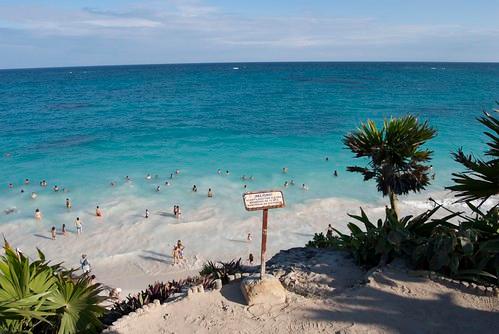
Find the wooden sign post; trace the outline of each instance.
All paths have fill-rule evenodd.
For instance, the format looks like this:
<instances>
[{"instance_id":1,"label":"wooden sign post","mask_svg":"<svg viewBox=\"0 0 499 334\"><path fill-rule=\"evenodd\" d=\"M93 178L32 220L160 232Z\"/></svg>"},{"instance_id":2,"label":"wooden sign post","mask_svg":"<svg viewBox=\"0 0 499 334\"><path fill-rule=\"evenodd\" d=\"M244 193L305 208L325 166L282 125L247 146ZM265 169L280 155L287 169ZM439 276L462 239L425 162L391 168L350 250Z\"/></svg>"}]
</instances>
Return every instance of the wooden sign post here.
<instances>
[{"instance_id":1,"label":"wooden sign post","mask_svg":"<svg viewBox=\"0 0 499 334\"><path fill-rule=\"evenodd\" d=\"M276 190L269 191L247 192L243 194L243 200L246 210L249 211L263 210L262 228L261 251L261 265L260 276L262 280L265 273L266 245L267 239L268 211L270 209L279 208L283 208L285 205L284 199L282 191Z\"/></svg>"}]
</instances>

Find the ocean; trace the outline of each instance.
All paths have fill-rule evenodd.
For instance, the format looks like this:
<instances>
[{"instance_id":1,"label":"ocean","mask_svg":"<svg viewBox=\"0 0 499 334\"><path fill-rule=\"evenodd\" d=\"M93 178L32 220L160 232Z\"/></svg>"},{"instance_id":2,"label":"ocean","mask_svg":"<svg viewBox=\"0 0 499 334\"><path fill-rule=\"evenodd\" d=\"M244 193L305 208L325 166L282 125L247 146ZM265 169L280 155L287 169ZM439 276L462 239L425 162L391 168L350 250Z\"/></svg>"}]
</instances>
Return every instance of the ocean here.
<instances>
[{"instance_id":1,"label":"ocean","mask_svg":"<svg viewBox=\"0 0 499 334\"><path fill-rule=\"evenodd\" d=\"M362 176L344 171L347 165L366 163L356 159L342 144L342 137L368 118L380 123L384 118L412 114L436 127L439 135L426 146L434 152L433 164L436 178L423 196L442 191L451 183L451 173L461 169L449 155L459 147L479 155L485 150L484 128L475 120L483 110L491 110L499 96L499 64L450 63L248 63L123 66L0 70L0 232L11 233L17 228L44 234L53 225L64 223L70 227L76 215L89 222L97 204L102 207L108 226L139 223L146 208L151 211L158 224L178 224L168 217L175 203L182 208L182 223L210 224L212 230L222 234L230 223L235 226L255 214L245 213L241 195L246 190L283 189L288 212L319 200L341 199L355 201L350 210L355 211L361 205L383 205L389 201L381 197L371 182L363 182ZM42 210L44 218L39 224L32 221L35 208ZM298 224L303 212L289 217L290 224ZM66 197L74 203L70 212L64 205ZM207 199L208 188L212 188L215 198ZM295 186L283 187L284 181L295 181ZM45 189L38 185L42 179L49 183ZM31 191L39 194L35 201L30 198ZM301 184L307 184L308 191L299 190ZM59 192L51 191L54 184L61 188ZM194 184L198 187L197 194L191 191ZM288 168L288 174L281 173L283 166ZM27 177L31 181L29 185L22 184ZM243 175L254 180L241 180ZM127 175L133 182L124 182Z\"/></svg>"}]
</instances>

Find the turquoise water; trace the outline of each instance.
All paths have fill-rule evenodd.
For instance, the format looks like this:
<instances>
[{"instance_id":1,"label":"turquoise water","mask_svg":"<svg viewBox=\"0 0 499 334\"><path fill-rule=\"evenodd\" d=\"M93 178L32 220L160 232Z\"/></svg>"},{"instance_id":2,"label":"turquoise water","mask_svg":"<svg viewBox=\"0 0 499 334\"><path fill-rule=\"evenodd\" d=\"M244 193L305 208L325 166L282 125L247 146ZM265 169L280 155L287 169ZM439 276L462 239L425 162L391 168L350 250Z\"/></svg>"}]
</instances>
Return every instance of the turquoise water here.
<instances>
[{"instance_id":1,"label":"turquoise water","mask_svg":"<svg viewBox=\"0 0 499 334\"><path fill-rule=\"evenodd\" d=\"M310 191L299 191L297 186L285 189L288 205L314 198L345 197L369 202L379 200L374 185L365 184L359 175L345 173L345 166L354 163L352 155L341 143L342 136L368 118L380 121L385 117L412 114L430 122L438 131L438 137L427 145L436 152L433 163L437 176L429 191L440 190L449 183L451 172L459 168L450 158L450 152L463 145L466 151L482 152L484 148L483 130L475 120L482 110L490 110L499 96L499 64L401 63L248 63L237 64L158 65L11 70L0 70L0 209L17 208L17 214L0 214L0 223L30 217L38 206L46 217L64 211L64 198L71 197L75 207L92 211L96 204L118 202L121 197L138 198L151 206L168 208L175 203L182 203L183 209L193 211L204 199L207 189L211 187L226 210L243 210L242 202L228 200L240 196L246 183L249 190L282 187L284 181L293 179L298 184L306 183ZM167 188L164 183L175 169L182 171ZM55 193L50 190L55 184L70 191ZM217 169L231 171L229 176L217 176ZM48 187L42 190L38 184L41 179L48 180ZM193 195L190 190L193 184L197 185L200 194ZM255 181L241 181L241 175L253 176ZM127 174L134 180L129 185L123 181ZM40 196L34 201L29 196L35 190ZM26 177L32 181L28 187L22 184ZM290 170L285 176L281 171L284 166ZM155 192L156 185L161 185L161 192ZM8 189L8 183L14 183L14 189ZM331 176L338 169L339 178ZM115 179L117 187L108 186ZM153 180L144 179L149 172Z\"/></svg>"}]
</instances>

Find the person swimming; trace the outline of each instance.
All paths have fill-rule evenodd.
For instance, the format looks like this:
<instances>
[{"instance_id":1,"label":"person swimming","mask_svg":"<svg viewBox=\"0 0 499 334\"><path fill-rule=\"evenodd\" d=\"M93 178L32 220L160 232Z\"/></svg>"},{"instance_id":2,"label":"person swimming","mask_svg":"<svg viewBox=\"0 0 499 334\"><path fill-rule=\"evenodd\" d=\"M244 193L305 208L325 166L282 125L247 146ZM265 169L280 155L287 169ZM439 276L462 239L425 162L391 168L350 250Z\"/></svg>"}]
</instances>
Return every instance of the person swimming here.
<instances>
[{"instance_id":1,"label":"person swimming","mask_svg":"<svg viewBox=\"0 0 499 334\"><path fill-rule=\"evenodd\" d=\"M58 186L56 185L54 185L53 190L54 192L58 192L60 190Z\"/></svg>"},{"instance_id":2,"label":"person swimming","mask_svg":"<svg viewBox=\"0 0 499 334\"><path fill-rule=\"evenodd\" d=\"M40 220L42 219L42 215L41 211L37 208L35 211L35 216L34 214L35 219Z\"/></svg>"},{"instance_id":3,"label":"person swimming","mask_svg":"<svg viewBox=\"0 0 499 334\"><path fill-rule=\"evenodd\" d=\"M30 181L27 177L24 182L25 185L29 185L30 183Z\"/></svg>"},{"instance_id":4,"label":"person swimming","mask_svg":"<svg viewBox=\"0 0 499 334\"><path fill-rule=\"evenodd\" d=\"M176 175L180 174L180 170L178 169L176 169L175 174L178 174Z\"/></svg>"},{"instance_id":5,"label":"person swimming","mask_svg":"<svg viewBox=\"0 0 499 334\"><path fill-rule=\"evenodd\" d=\"M51 238L52 240L56 240L56 230L55 226L52 226L51 231Z\"/></svg>"},{"instance_id":6,"label":"person swimming","mask_svg":"<svg viewBox=\"0 0 499 334\"><path fill-rule=\"evenodd\" d=\"M286 174L287 172L288 174L288 168L287 167L283 167L282 169L282 173Z\"/></svg>"},{"instance_id":7,"label":"person swimming","mask_svg":"<svg viewBox=\"0 0 499 334\"><path fill-rule=\"evenodd\" d=\"M302 190L308 191L306 190L308 190L308 186L307 188L306 184L302 184L302 188L301 186Z\"/></svg>"},{"instance_id":8,"label":"person swimming","mask_svg":"<svg viewBox=\"0 0 499 334\"><path fill-rule=\"evenodd\" d=\"M160 187L159 184L156 188L156 192L160 192Z\"/></svg>"},{"instance_id":9,"label":"person swimming","mask_svg":"<svg viewBox=\"0 0 499 334\"><path fill-rule=\"evenodd\" d=\"M291 186L294 186L295 184L294 180L291 180L290 183Z\"/></svg>"},{"instance_id":10,"label":"person swimming","mask_svg":"<svg viewBox=\"0 0 499 334\"><path fill-rule=\"evenodd\" d=\"M226 175L229 175L230 174L229 170L226 170Z\"/></svg>"},{"instance_id":11,"label":"person swimming","mask_svg":"<svg viewBox=\"0 0 499 334\"><path fill-rule=\"evenodd\" d=\"M245 190L247 187L247 185L245 183L243 187Z\"/></svg>"},{"instance_id":12,"label":"person swimming","mask_svg":"<svg viewBox=\"0 0 499 334\"><path fill-rule=\"evenodd\" d=\"M329 157L326 156L325 159L325 161L329 161Z\"/></svg>"},{"instance_id":13,"label":"person swimming","mask_svg":"<svg viewBox=\"0 0 499 334\"><path fill-rule=\"evenodd\" d=\"M103 215L103 213L99 206L96 206L96 216L98 217L102 217Z\"/></svg>"},{"instance_id":14,"label":"person swimming","mask_svg":"<svg viewBox=\"0 0 499 334\"><path fill-rule=\"evenodd\" d=\"M31 198L34 199L36 199L38 196L36 192L32 192L31 194Z\"/></svg>"},{"instance_id":15,"label":"person swimming","mask_svg":"<svg viewBox=\"0 0 499 334\"><path fill-rule=\"evenodd\" d=\"M218 169L217 172L218 175L221 175L221 169Z\"/></svg>"},{"instance_id":16,"label":"person swimming","mask_svg":"<svg viewBox=\"0 0 499 334\"><path fill-rule=\"evenodd\" d=\"M111 181L110 184L111 188L112 187L116 186L116 182L115 181Z\"/></svg>"},{"instance_id":17,"label":"person swimming","mask_svg":"<svg viewBox=\"0 0 499 334\"><path fill-rule=\"evenodd\" d=\"M25 192L24 189L21 189L20 192L23 193Z\"/></svg>"},{"instance_id":18,"label":"person swimming","mask_svg":"<svg viewBox=\"0 0 499 334\"><path fill-rule=\"evenodd\" d=\"M165 181L165 186L169 186L170 184L170 182L169 181Z\"/></svg>"},{"instance_id":19,"label":"person swimming","mask_svg":"<svg viewBox=\"0 0 499 334\"><path fill-rule=\"evenodd\" d=\"M287 189L288 185L288 181L285 181L284 183L284 187L286 187Z\"/></svg>"},{"instance_id":20,"label":"person swimming","mask_svg":"<svg viewBox=\"0 0 499 334\"><path fill-rule=\"evenodd\" d=\"M170 174L170 179L173 179L173 173Z\"/></svg>"},{"instance_id":21,"label":"person swimming","mask_svg":"<svg viewBox=\"0 0 499 334\"><path fill-rule=\"evenodd\" d=\"M197 188L196 185L193 185L192 190L193 192L197 192Z\"/></svg>"},{"instance_id":22,"label":"person swimming","mask_svg":"<svg viewBox=\"0 0 499 334\"><path fill-rule=\"evenodd\" d=\"M131 180L131 178L127 175L125 178L126 182L130 182Z\"/></svg>"},{"instance_id":23,"label":"person swimming","mask_svg":"<svg viewBox=\"0 0 499 334\"><path fill-rule=\"evenodd\" d=\"M72 205L72 204L69 198L66 198L66 200L65 204L67 209L71 209Z\"/></svg>"},{"instance_id":24,"label":"person swimming","mask_svg":"<svg viewBox=\"0 0 499 334\"><path fill-rule=\"evenodd\" d=\"M209 188L207 196L210 198L213 197L213 193L211 189L212 188Z\"/></svg>"},{"instance_id":25,"label":"person swimming","mask_svg":"<svg viewBox=\"0 0 499 334\"><path fill-rule=\"evenodd\" d=\"M146 178L147 180L151 180L152 178L153 177L149 174L147 174Z\"/></svg>"},{"instance_id":26,"label":"person swimming","mask_svg":"<svg viewBox=\"0 0 499 334\"><path fill-rule=\"evenodd\" d=\"M8 186L9 189L12 189L14 187L12 183L9 183Z\"/></svg>"}]
</instances>

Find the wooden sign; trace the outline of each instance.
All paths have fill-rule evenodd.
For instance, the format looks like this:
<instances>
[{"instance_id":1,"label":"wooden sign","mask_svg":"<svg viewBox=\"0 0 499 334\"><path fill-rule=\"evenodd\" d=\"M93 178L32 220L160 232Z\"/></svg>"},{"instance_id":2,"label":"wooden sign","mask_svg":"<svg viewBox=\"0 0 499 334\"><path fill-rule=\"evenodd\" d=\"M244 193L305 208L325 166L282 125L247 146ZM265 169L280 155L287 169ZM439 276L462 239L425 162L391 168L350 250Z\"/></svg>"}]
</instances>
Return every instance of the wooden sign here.
<instances>
[{"instance_id":1,"label":"wooden sign","mask_svg":"<svg viewBox=\"0 0 499 334\"><path fill-rule=\"evenodd\" d=\"M284 199L282 191L276 190L271 190L269 191L249 192L243 193L243 199L246 210L249 211L263 210L262 225L261 254L261 261L260 276L262 280L265 276L265 265L266 251L267 235L268 213L268 209L283 208L285 205Z\"/></svg>"},{"instance_id":2,"label":"wooden sign","mask_svg":"<svg viewBox=\"0 0 499 334\"><path fill-rule=\"evenodd\" d=\"M264 210L269 209L279 208L283 208L285 205L284 199L282 191L276 190L269 191L249 192L243 193L243 197L245 208L248 211Z\"/></svg>"}]
</instances>

